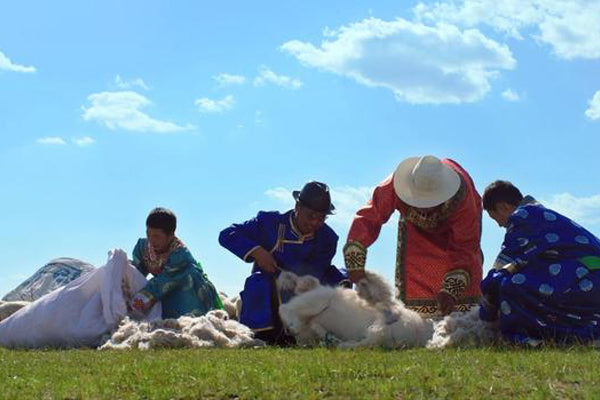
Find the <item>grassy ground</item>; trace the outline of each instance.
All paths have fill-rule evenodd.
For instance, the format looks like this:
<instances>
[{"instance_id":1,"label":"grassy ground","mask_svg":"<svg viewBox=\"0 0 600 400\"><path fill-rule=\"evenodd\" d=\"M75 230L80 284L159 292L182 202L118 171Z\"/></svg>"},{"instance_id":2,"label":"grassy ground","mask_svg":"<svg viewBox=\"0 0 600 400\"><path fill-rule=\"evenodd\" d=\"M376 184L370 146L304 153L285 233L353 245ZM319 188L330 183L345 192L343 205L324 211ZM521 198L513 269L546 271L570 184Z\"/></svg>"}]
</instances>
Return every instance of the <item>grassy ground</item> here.
<instances>
[{"instance_id":1,"label":"grassy ground","mask_svg":"<svg viewBox=\"0 0 600 400\"><path fill-rule=\"evenodd\" d=\"M197 350L129 351L125 352L84 350L56 351L11 351L0 348L0 398L107 398L192 398L259 399L352 398L368 399L439 398L474 399L489 398L600 398L600 351L586 348L528 350L507 348L499 349L456 349L437 351L421 349L397 351L371 350L347 351L323 349L273 349L232 350L215 349Z\"/></svg>"}]
</instances>

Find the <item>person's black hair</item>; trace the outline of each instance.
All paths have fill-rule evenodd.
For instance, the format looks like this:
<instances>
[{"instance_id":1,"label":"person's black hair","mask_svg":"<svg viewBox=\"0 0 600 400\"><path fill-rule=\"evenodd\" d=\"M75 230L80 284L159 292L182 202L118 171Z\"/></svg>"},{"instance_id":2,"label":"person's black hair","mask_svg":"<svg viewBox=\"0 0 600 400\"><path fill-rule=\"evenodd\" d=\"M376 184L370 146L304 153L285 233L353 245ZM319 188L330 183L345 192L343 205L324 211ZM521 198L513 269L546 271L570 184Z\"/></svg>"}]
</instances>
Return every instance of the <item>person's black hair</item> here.
<instances>
[{"instance_id":1,"label":"person's black hair","mask_svg":"<svg viewBox=\"0 0 600 400\"><path fill-rule=\"evenodd\" d=\"M150 228L160 229L169 236L174 233L176 229L176 217L174 213L170 210L162 207L157 207L152 210L149 214L146 221L146 226Z\"/></svg>"},{"instance_id":2,"label":"person's black hair","mask_svg":"<svg viewBox=\"0 0 600 400\"><path fill-rule=\"evenodd\" d=\"M517 207L523 198L523 196L518 188L508 181L500 180L496 180L487 186L483 194L483 208L487 211L494 211L497 204L501 202L504 202Z\"/></svg>"}]
</instances>

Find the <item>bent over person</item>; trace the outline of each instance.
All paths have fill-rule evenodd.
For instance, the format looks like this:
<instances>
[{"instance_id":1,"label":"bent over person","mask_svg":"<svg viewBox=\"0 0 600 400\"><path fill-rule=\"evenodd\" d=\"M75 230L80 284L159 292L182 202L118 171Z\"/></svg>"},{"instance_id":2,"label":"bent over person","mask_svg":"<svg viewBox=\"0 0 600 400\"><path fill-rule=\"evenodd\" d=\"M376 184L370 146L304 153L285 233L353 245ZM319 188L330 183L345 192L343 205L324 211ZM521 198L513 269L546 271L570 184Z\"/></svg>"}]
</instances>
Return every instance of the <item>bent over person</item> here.
<instances>
[{"instance_id":1,"label":"bent over person","mask_svg":"<svg viewBox=\"0 0 600 400\"><path fill-rule=\"evenodd\" d=\"M568 218L542 205L530 196L523 197L518 188L508 181L495 181L484 190L483 205L489 216L506 229L506 234L494 267L481 284L483 296L480 311L480 318L487 321L500 320L500 328L504 338L516 343L536 345L545 340L567 343L600 339L600 240L591 233Z\"/></svg>"},{"instance_id":2,"label":"bent over person","mask_svg":"<svg viewBox=\"0 0 600 400\"><path fill-rule=\"evenodd\" d=\"M240 321L255 331L256 337L272 344L288 344L293 340L284 333L278 311L279 306L282 300L280 291L276 287L276 278L282 270L289 271L301 276L310 275L316 278L324 285L336 285L347 281L345 274L331 264L336 251L338 236L325 222L328 215L333 213L334 209L331 199L328 186L323 183L314 181L306 184L301 191L294 191L293 196L296 201L295 208L284 213L260 211L256 217L240 224L234 224L222 231L219 237L220 244L244 261L254 263L251 274L247 279L241 296L242 302Z\"/></svg>"},{"instance_id":3,"label":"bent over person","mask_svg":"<svg viewBox=\"0 0 600 400\"><path fill-rule=\"evenodd\" d=\"M214 309L222 309L223 305L215 288L183 242L175 236L176 222L176 217L170 210L163 208L154 208L146 219L146 228L147 238L140 238L133 251L133 264L144 276L153 275L145 287L134 296L133 307L140 311L146 311L157 301L161 301L163 319L170 318L177 318L183 315L201 316Z\"/></svg>"},{"instance_id":4,"label":"bent over person","mask_svg":"<svg viewBox=\"0 0 600 400\"><path fill-rule=\"evenodd\" d=\"M449 313L454 310L466 311L479 302L483 259L480 247L482 207L480 197L469 174L455 161L448 159L441 160L433 156L410 157L401 162L393 174L376 187L369 203L357 212L349 232L344 251L345 264L351 279L355 282L363 278L368 248L378 238L381 228L397 209L400 213L398 233L395 281L397 297L409 307L426 316Z\"/></svg>"}]
</instances>

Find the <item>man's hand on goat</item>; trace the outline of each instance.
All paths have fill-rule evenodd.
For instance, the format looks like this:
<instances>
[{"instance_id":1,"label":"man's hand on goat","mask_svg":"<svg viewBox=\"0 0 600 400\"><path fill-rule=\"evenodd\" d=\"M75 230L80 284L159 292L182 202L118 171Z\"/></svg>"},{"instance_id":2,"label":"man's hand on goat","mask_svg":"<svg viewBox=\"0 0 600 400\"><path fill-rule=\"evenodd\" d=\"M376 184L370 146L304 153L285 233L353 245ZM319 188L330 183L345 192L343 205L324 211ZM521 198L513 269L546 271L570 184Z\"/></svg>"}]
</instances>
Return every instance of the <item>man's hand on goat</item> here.
<instances>
[{"instance_id":1,"label":"man's hand on goat","mask_svg":"<svg viewBox=\"0 0 600 400\"><path fill-rule=\"evenodd\" d=\"M267 251L262 247L258 247L249 254L254 259L256 263L264 272L271 273L275 273L279 268L275 259L271 253Z\"/></svg>"},{"instance_id":2,"label":"man's hand on goat","mask_svg":"<svg viewBox=\"0 0 600 400\"><path fill-rule=\"evenodd\" d=\"M440 291L436 297L439 309L442 315L447 315L451 313L454 309L456 302L455 298L448 293L444 292L445 291Z\"/></svg>"}]
</instances>

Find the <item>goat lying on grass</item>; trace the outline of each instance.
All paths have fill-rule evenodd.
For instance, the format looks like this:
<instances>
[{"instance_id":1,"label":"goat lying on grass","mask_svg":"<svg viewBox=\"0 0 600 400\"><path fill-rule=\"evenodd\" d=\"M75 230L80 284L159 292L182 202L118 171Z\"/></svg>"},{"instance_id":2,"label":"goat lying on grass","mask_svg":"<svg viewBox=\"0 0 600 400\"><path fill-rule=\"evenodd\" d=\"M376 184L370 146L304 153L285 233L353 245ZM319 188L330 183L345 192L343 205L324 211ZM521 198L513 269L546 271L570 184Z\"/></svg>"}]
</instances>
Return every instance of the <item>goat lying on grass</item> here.
<instances>
[{"instance_id":1,"label":"goat lying on grass","mask_svg":"<svg viewBox=\"0 0 600 400\"><path fill-rule=\"evenodd\" d=\"M291 290L297 294L287 303L280 306L279 312L284 325L289 332L295 336L299 344L313 345L323 341L328 342L332 341L337 342L339 347L372 347L379 346L388 348L423 347L435 348L468 344L483 345L492 343L499 335L494 326L478 319L476 309L466 314L455 312L438 321L423 318L416 312L405 307L403 303L393 298L391 288L382 276L367 270L366 277L357 284L355 291L338 287L321 286L316 278L309 276L299 277L291 272L283 272L278 279L278 287L282 290Z\"/></svg>"}]
</instances>

